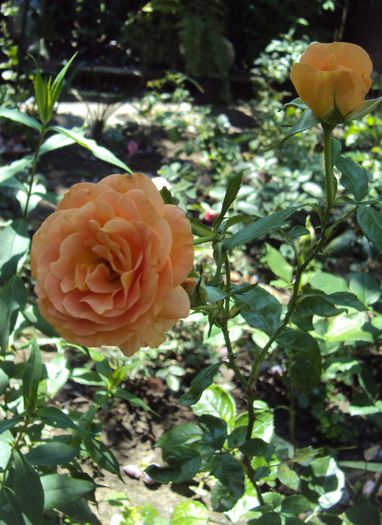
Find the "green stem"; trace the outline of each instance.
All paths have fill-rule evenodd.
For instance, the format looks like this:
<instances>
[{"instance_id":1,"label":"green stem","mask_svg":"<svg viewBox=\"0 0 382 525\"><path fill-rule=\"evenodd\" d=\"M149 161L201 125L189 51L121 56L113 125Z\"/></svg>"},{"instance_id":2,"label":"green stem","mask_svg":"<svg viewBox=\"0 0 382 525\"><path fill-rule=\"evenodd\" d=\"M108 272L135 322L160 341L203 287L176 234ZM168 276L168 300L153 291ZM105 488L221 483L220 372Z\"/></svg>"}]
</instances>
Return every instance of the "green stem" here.
<instances>
[{"instance_id":1,"label":"green stem","mask_svg":"<svg viewBox=\"0 0 382 525\"><path fill-rule=\"evenodd\" d=\"M294 451L296 448L296 407L295 402L296 400L295 395L295 391L290 380L289 383L289 424L290 440ZM289 359L289 368L291 363L291 357L292 356L288 355Z\"/></svg>"},{"instance_id":2,"label":"green stem","mask_svg":"<svg viewBox=\"0 0 382 525\"><path fill-rule=\"evenodd\" d=\"M336 194L336 188L334 175L333 170L333 163L332 140L332 127L322 124L324 139L324 156L325 178L326 204L325 218L327 219L333 206Z\"/></svg>"},{"instance_id":3,"label":"green stem","mask_svg":"<svg viewBox=\"0 0 382 525\"><path fill-rule=\"evenodd\" d=\"M216 241L217 237L216 233L213 233L213 234L201 237L193 241L194 246L196 246L204 243Z\"/></svg>"},{"instance_id":4,"label":"green stem","mask_svg":"<svg viewBox=\"0 0 382 525\"><path fill-rule=\"evenodd\" d=\"M259 502L262 505L266 504L265 503L261 491L258 485L257 484L255 477L255 473L252 467L250 458L247 457L249 456L244 456L243 461L244 466L246 470L248 477L252 484L255 489L256 494Z\"/></svg>"},{"instance_id":5,"label":"green stem","mask_svg":"<svg viewBox=\"0 0 382 525\"><path fill-rule=\"evenodd\" d=\"M289 323L297 304L300 291L303 274L310 263L314 258L322 249L327 241L326 230L329 216L335 200L336 189L333 168L332 143L331 144L332 132L332 128L323 125L324 139L324 164L325 168L326 208L321 227L321 237L317 244L313 246L305 258L303 262L299 263L297 267L293 286L292 293L284 319L255 359L253 363L249 380L249 390L256 383L260 370L261 365L270 348ZM252 432L252 428L248 425L248 432L250 436Z\"/></svg>"},{"instance_id":6,"label":"green stem","mask_svg":"<svg viewBox=\"0 0 382 525\"><path fill-rule=\"evenodd\" d=\"M230 368L232 369L242 385L246 389L247 387L247 380L242 373L235 361L235 357L229 335L229 330L227 325L227 321L223 321L220 325L224 338L227 350L229 365Z\"/></svg>"},{"instance_id":7,"label":"green stem","mask_svg":"<svg viewBox=\"0 0 382 525\"><path fill-rule=\"evenodd\" d=\"M239 368L236 363L229 332L228 325L228 321L230 314L230 295L228 295L225 300L224 309L224 317L220 324L221 329L223 334L227 350L228 358L230 367L234 372L238 378L243 387L247 390L248 382ZM226 288L229 293L231 288L230 271L230 266L228 257L225 252L224 259L224 263L226 282Z\"/></svg>"},{"instance_id":8,"label":"green stem","mask_svg":"<svg viewBox=\"0 0 382 525\"><path fill-rule=\"evenodd\" d=\"M47 131L47 129L43 124L40 134L35 151L33 159L31 172L28 185L28 189L27 198L23 214L23 218L25 219L27 215L33 186L34 180L36 174L39 156L42 143L45 135Z\"/></svg>"}]
</instances>

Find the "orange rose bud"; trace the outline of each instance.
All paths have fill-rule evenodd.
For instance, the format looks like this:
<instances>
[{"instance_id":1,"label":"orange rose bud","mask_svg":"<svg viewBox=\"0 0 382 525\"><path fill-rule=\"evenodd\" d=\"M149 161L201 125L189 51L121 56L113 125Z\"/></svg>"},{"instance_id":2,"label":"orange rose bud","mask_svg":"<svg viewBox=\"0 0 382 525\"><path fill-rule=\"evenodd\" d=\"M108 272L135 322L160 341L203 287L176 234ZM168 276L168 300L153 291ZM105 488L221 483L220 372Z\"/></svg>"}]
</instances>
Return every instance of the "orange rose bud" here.
<instances>
[{"instance_id":1,"label":"orange rose bud","mask_svg":"<svg viewBox=\"0 0 382 525\"><path fill-rule=\"evenodd\" d=\"M96 183L76 183L66 194L54 213L47 218L33 237L31 252L31 270L36 282L36 291L41 312L61 336L71 342L88 346L112 345L119 346L126 355L131 355L143 346L158 347L165 339L165 332L189 313L190 299L181 285L193 267L193 243L190 223L184 213L174 205L165 205L159 191L147 176L138 173L133 175L111 175Z\"/></svg>"},{"instance_id":2,"label":"orange rose bud","mask_svg":"<svg viewBox=\"0 0 382 525\"><path fill-rule=\"evenodd\" d=\"M182 286L184 290L185 290L189 297L191 297L194 291L197 284L197 280L194 278L187 278L183 281Z\"/></svg>"},{"instance_id":3,"label":"orange rose bud","mask_svg":"<svg viewBox=\"0 0 382 525\"><path fill-rule=\"evenodd\" d=\"M323 118L325 114L332 110L337 109L344 118L360 108L371 85L372 62L367 52L357 45L343 42L336 42L332 43L314 43L310 45L302 56L299 63L292 65L290 77L299 96L318 118Z\"/></svg>"}]
</instances>

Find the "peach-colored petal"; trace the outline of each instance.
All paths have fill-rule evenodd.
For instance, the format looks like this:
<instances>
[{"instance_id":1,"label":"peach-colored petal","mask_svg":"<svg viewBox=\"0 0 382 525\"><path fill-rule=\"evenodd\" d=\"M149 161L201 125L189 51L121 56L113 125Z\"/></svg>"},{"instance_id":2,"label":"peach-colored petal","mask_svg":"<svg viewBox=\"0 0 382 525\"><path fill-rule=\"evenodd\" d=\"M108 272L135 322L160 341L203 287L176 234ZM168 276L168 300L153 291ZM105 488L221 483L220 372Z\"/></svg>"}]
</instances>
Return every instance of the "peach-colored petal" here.
<instances>
[{"instance_id":1,"label":"peach-colored petal","mask_svg":"<svg viewBox=\"0 0 382 525\"><path fill-rule=\"evenodd\" d=\"M169 319L184 318L188 316L190 309L190 301L188 296L184 289L180 286L177 286L171 293L167 298L164 306L157 316L160 318Z\"/></svg>"},{"instance_id":2,"label":"peach-colored petal","mask_svg":"<svg viewBox=\"0 0 382 525\"><path fill-rule=\"evenodd\" d=\"M99 184L102 185L107 185L111 187L116 191L123 194L127 193L130 190L137 189L143 192L156 210L158 214L162 214L164 205L163 200L159 192L151 180L146 176L140 173L135 173L131 175L111 175L102 179Z\"/></svg>"},{"instance_id":3,"label":"peach-colored petal","mask_svg":"<svg viewBox=\"0 0 382 525\"><path fill-rule=\"evenodd\" d=\"M165 205L165 218L171 228L172 236L172 244L170 257L173 271L174 286L181 284L188 275L193 265L194 252L191 227L190 223L182 211L177 207L173 205Z\"/></svg>"},{"instance_id":4,"label":"peach-colored petal","mask_svg":"<svg viewBox=\"0 0 382 525\"><path fill-rule=\"evenodd\" d=\"M193 253L191 229L184 213L174 206L165 206L160 194L149 178L141 174L129 176L112 175L97 183L82 183L74 185L64 197L57 210L42 225L33 237L31 253L31 269L36 282L35 288L41 313L64 338L71 342L88 346L111 345L120 346L123 352L130 355L143 346L155 346L164 341L166 331L189 312L189 297L179 285L191 270Z\"/></svg>"},{"instance_id":5,"label":"peach-colored petal","mask_svg":"<svg viewBox=\"0 0 382 525\"><path fill-rule=\"evenodd\" d=\"M335 69L338 65L355 71L360 76L364 76L369 77L372 71L372 62L367 52L362 48L355 44L343 42L334 42L332 43L313 43L308 47L301 58L300 62L308 64L312 66L316 69L325 70Z\"/></svg>"},{"instance_id":6,"label":"peach-colored petal","mask_svg":"<svg viewBox=\"0 0 382 525\"><path fill-rule=\"evenodd\" d=\"M343 42L335 42L329 44L315 43L309 46L301 58L300 62L293 65L291 71L290 78L295 87L298 94L318 118L322 118L336 107L345 119L352 112L360 108L371 85L371 78L372 65L369 55L357 45Z\"/></svg>"}]
</instances>

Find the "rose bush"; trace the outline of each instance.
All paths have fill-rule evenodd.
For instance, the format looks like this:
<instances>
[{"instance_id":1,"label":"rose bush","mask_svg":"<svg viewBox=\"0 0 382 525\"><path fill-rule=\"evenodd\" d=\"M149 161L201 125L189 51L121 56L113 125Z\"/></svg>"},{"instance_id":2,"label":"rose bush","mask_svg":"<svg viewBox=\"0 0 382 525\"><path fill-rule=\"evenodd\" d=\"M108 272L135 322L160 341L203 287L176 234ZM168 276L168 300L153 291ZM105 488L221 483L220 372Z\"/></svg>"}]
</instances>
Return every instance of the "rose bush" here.
<instances>
[{"instance_id":1,"label":"rose bush","mask_svg":"<svg viewBox=\"0 0 382 525\"><path fill-rule=\"evenodd\" d=\"M294 64L291 70L291 80L294 85L299 96L310 108L317 117L321 118L328 112L336 107L343 117L359 109L371 85L372 62L367 52L357 45L343 42L336 42L332 43L314 43L310 45L302 56L299 63Z\"/></svg>"},{"instance_id":2,"label":"rose bush","mask_svg":"<svg viewBox=\"0 0 382 525\"><path fill-rule=\"evenodd\" d=\"M111 175L96 183L76 183L66 194L54 213L48 217L33 237L31 252L31 270L36 282L36 292L41 313L64 338L71 342L89 346L118 345L125 354L130 355L143 346L157 347L165 338L165 331L172 327L179 318L188 316L189 310L189 299L181 284L190 272L193 262L193 248L191 226L184 213L177 206L165 204L158 190L147 176L137 173L133 175Z\"/></svg>"}]
</instances>

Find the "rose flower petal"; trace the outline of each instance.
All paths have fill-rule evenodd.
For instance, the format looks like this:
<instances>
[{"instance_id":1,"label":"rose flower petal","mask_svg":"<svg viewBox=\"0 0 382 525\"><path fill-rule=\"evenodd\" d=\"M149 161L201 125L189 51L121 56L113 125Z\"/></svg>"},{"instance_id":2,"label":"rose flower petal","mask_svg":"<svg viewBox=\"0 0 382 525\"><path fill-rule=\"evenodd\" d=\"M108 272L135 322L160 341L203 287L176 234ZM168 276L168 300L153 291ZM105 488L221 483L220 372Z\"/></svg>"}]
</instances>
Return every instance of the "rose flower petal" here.
<instances>
[{"instance_id":1,"label":"rose flower petal","mask_svg":"<svg viewBox=\"0 0 382 525\"><path fill-rule=\"evenodd\" d=\"M35 288L41 313L60 335L71 342L88 346L112 345L120 347L128 356L144 346L156 347L165 340L165 332L189 313L190 305L188 297L181 285L190 272L193 262L193 243L190 223L183 212L175 206L165 204L158 190L147 176L137 173L132 175L111 175L96 183L80 183L73 186L64 197L53 214L47 218L33 237L31 252L31 270L36 282Z\"/></svg>"},{"instance_id":2,"label":"rose flower petal","mask_svg":"<svg viewBox=\"0 0 382 525\"><path fill-rule=\"evenodd\" d=\"M372 62L366 51L356 44L341 42L331 43L314 43L310 45L302 56L299 63L292 65L290 77L299 96L318 118L322 118L336 107L344 118L354 111L359 110L371 85Z\"/></svg>"}]
</instances>

